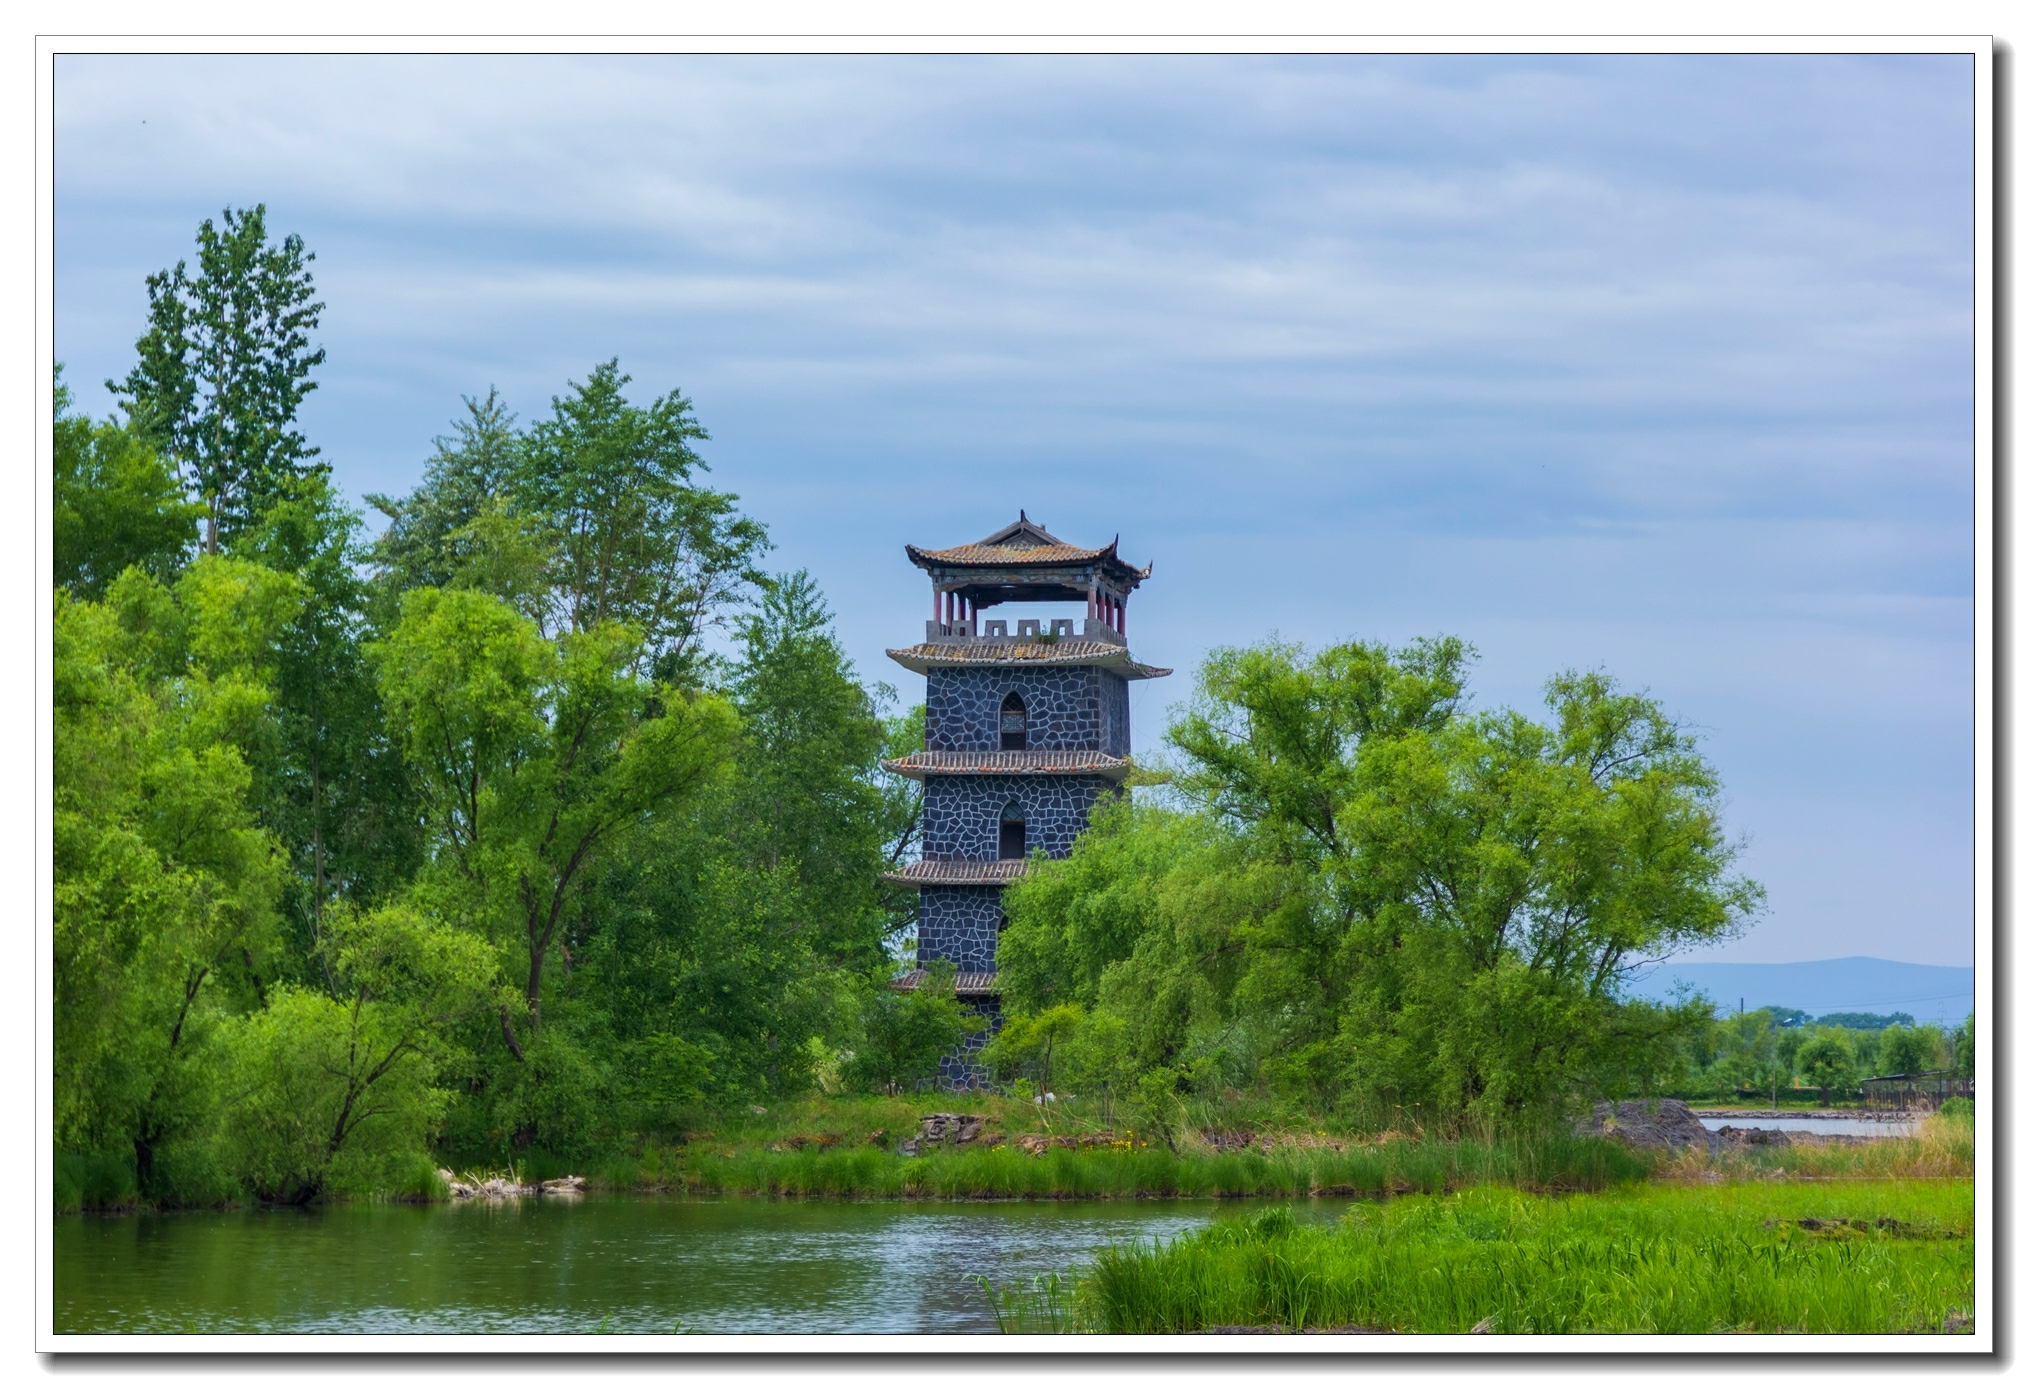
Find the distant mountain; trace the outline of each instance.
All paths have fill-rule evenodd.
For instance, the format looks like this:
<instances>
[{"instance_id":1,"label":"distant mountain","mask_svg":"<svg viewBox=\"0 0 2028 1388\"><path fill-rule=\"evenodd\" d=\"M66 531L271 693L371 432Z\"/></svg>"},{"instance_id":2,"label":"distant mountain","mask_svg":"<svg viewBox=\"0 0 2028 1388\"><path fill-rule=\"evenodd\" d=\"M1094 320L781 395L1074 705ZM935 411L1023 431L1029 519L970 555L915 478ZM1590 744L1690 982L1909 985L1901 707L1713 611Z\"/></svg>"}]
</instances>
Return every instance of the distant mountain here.
<instances>
[{"instance_id":1,"label":"distant mountain","mask_svg":"<svg viewBox=\"0 0 2028 1388\"><path fill-rule=\"evenodd\" d=\"M1910 1013L1920 1023L1936 1023L1940 1014L1947 1025L1956 1026L1973 1007L1973 968L1915 964L1860 956L1828 960L1777 964L1727 963L1662 964L1632 986L1635 995L1663 1001L1679 982L1710 997L1724 1017L1743 1003L1748 1012L1767 1005L1797 1008L1814 1016L1837 1012Z\"/></svg>"}]
</instances>

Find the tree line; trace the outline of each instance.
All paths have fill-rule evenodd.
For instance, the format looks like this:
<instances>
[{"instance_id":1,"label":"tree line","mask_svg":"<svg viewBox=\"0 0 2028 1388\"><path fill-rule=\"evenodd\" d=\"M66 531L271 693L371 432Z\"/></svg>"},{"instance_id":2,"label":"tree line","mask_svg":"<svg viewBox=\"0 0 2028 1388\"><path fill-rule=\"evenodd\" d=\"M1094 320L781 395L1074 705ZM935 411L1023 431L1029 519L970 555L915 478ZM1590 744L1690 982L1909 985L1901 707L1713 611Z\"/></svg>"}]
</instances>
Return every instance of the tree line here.
<instances>
[{"instance_id":1,"label":"tree line","mask_svg":"<svg viewBox=\"0 0 2028 1388\"><path fill-rule=\"evenodd\" d=\"M58 1151L150 1201L278 1200L427 1187L436 1164L499 1165L538 1153L573 1161L683 1135L713 1111L817 1092L912 1092L969 1030L945 968L908 993L890 987L913 930L914 895L881 883L919 844L920 789L879 766L923 745L922 712L859 680L807 573L770 571L767 529L709 481L695 406L676 389L638 403L616 360L596 364L525 424L494 390L470 398L406 495L363 498L385 521L372 537L296 419L322 361L310 253L253 207L199 228L197 258L147 279L148 314L114 419L87 419L55 382L55 1108ZM1758 1085L1921 1052L1969 1071L1970 1044L1905 1027L1853 1037L1631 996L1636 970L1749 929L1764 903L1719 820L1720 781L1690 732L1652 697L1592 671L1550 680L1544 717L1472 706L1469 646L1450 638L1308 649L1273 642L1213 652L1157 757L1060 861L1040 861L1008 894L998 962L1007 1018L984 1058L1020 1094L1072 1091L1159 1133L1192 1105L1241 1104L1368 1127L1502 1132L1550 1124L1599 1097Z\"/></svg>"},{"instance_id":2,"label":"tree line","mask_svg":"<svg viewBox=\"0 0 2028 1388\"><path fill-rule=\"evenodd\" d=\"M999 965L1015 1019L993 1045L1002 1067L1035 1069L1046 1054L1064 1084L1133 1100L1144 1118L1227 1094L1266 1093L1301 1111L1330 1110L1370 1128L1511 1131L1552 1121L1594 1098L1658 1092L1711 1018L1709 1002L1649 1003L1628 994L1637 969L1674 951L1738 935L1762 909L1763 889L1736 871L1737 848L1719 823L1719 780L1688 731L1653 699L1594 671L1560 675L1546 686L1547 720L1469 705L1470 647L1447 637L1397 648L1355 641L1313 652L1277 643L1214 652L1201 672L1194 702L1171 726L1162 792L1105 807L1067 861L1043 865L1010 891Z\"/></svg>"},{"instance_id":3,"label":"tree line","mask_svg":"<svg viewBox=\"0 0 2028 1388\"><path fill-rule=\"evenodd\" d=\"M1670 1083L1671 1092L1686 1098L1732 1099L1774 1097L1805 1087L1818 1102L1858 1096L1861 1081L1873 1077L1937 1073L1966 1080L1975 1077L1973 1019L1969 1014L1959 1026L1919 1025L1907 1014L1831 1014L1813 1019L1799 1010L1775 1006L1713 1020L1689 1035Z\"/></svg>"},{"instance_id":4,"label":"tree line","mask_svg":"<svg viewBox=\"0 0 2028 1388\"><path fill-rule=\"evenodd\" d=\"M767 530L706 479L702 425L679 391L634 404L616 361L596 365L524 426L495 392L471 399L406 496L366 498L387 523L372 539L296 422L322 359L310 255L297 237L271 238L258 206L199 228L197 260L149 277L147 322L114 419L85 418L57 372L55 440L55 1112L59 1151L126 1170L142 1199L297 1199L423 1180L435 1156L499 1164L534 1149L573 1157L669 1127L698 1105L746 1102L881 1067L859 1039L956 1028L957 1004L945 991L898 998L884 987L913 905L880 881L916 843L920 795L878 762L921 745L921 715L857 680L809 575L766 571Z\"/></svg>"}]
</instances>

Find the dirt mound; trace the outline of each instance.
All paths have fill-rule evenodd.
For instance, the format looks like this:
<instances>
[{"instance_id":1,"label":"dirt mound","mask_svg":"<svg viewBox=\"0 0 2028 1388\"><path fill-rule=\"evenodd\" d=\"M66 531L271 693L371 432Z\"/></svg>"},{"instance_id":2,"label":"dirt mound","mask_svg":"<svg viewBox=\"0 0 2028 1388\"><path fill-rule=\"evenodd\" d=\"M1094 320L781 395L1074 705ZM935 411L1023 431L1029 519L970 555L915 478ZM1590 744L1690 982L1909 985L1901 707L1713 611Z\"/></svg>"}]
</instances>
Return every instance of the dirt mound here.
<instances>
[{"instance_id":1,"label":"dirt mound","mask_svg":"<svg viewBox=\"0 0 2028 1388\"><path fill-rule=\"evenodd\" d=\"M1681 1151L1698 1147L1710 1152L1716 1139L1683 1101L1674 1099L1628 1100L1615 1105L1600 1101L1590 1118L1575 1125L1580 1134L1613 1137L1630 1147L1656 1150Z\"/></svg>"}]
</instances>

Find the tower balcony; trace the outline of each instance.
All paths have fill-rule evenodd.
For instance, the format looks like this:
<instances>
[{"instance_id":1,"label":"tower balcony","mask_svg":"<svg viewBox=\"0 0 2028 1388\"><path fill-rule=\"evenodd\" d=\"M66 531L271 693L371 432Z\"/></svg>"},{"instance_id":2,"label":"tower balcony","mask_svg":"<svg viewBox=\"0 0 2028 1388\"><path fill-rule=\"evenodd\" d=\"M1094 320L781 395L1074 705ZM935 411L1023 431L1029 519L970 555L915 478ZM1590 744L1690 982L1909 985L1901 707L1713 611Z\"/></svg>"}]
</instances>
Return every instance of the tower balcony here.
<instances>
[{"instance_id":1,"label":"tower balcony","mask_svg":"<svg viewBox=\"0 0 2028 1388\"><path fill-rule=\"evenodd\" d=\"M1009 643L1040 643L1079 638L1124 647L1126 639L1110 625L1098 618L1085 618L1080 632L1078 623L1068 618L1042 619L967 619L947 621L928 619L925 623L925 641L932 644Z\"/></svg>"}]
</instances>

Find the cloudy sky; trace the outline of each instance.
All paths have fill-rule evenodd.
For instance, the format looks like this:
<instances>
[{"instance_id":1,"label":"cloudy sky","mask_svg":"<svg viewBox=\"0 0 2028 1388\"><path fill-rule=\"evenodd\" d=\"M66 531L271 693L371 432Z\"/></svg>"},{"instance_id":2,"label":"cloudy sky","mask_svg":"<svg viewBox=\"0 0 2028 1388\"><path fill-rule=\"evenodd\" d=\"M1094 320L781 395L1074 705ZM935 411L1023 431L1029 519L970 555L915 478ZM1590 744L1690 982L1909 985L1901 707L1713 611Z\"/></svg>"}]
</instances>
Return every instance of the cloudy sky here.
<instances>
[{"instance_id":1,"label":"cloudy sky","mask_svg":"<svg viewBox=\"0 0 2028 1388\"><path fill-rule=\"evenodd\" d=\"M1131 613L1137 653L1180 673L1136 690L1139 745L1150 748L1206 648L1278 634L1305 642L1457 633L1478 647L1477 702L1535 709L1553 671L1602 666L1694 724L1727 782L1727 819L1770 898L1764 923L1711 957L1772 962L1859 954L1943 964L1971 963L1973 882L1973 69L1970 57L1221 58L67 57L56 61L57 352L84 406L103 414L143 322L143 276L189 254L199 219L258 201L314 250L329 360L303 418L349 493L406 491L465 396L496 385L526 420L597 361L618 356L640 399L680 386L709 430L712 475L772 528L775 565L816 574L862 673L917 699L921 684L881 654L919 634L929 595L900 546L975 540L1025 510L1064 537L1156 565Z\"/></svg>"}]
</instances>

